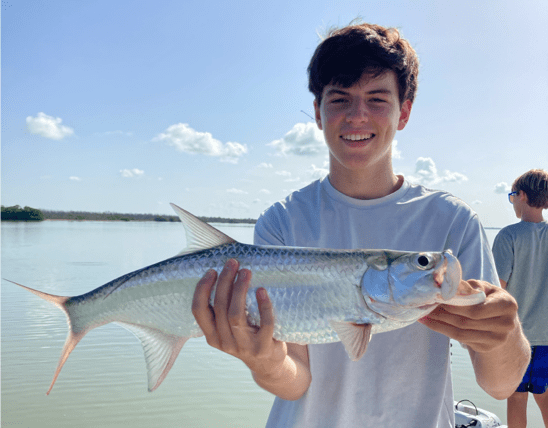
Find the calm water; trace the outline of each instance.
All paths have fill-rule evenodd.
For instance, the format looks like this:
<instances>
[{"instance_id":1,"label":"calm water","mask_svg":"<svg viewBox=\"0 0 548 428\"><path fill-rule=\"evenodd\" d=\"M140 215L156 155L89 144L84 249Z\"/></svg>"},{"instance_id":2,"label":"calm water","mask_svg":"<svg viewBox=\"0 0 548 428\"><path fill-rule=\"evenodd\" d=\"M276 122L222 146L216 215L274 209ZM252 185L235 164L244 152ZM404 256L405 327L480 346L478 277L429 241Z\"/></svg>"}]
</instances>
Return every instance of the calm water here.
<instances>
[{"instance_id":1,"label":"calm water","mask_svg":"<svg viewBox=\"0 0 548 428\"><path fill-rule=\"evenodd\" d=\"M171 427L264 427L274 397L256 386L243 363L208 346L203 338L188 341L167 378L153 394L147 391L146 370L141 346L135 337L119 326L107 325L90 332L70 356L49 396L44 395L51 381L67 332L64 314L52 305L7 282L2 281L1 323L2 391L2 427L113 427L130 426L135 428L156 426ZM86 222L50 221L36 224L2 223L2 277L54 294L63 295L81 294L128 272L175 255L185 246L184 230L180 223ZM505 421L505 403L492 399L476 385L467 353L458 344L454 344L452 361L455 398L472 400L479 406L493 411ZM253 234L252 226L219 225L219 229L238 240L251 243ZM530 426L542 426L539 411L530 404ZM487 230L489 239L493 240L497 230Z\"/></svg>"}]
</instances>

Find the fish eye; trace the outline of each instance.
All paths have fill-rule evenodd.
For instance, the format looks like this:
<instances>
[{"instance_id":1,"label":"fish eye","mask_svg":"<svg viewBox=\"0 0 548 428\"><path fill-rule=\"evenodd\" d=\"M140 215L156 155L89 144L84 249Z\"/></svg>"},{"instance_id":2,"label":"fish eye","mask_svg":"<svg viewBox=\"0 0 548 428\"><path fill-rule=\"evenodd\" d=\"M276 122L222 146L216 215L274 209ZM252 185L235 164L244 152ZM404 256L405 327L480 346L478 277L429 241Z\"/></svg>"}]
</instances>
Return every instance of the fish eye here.
<instances>
[{"instance_id":1,"label":"fish eye","mask_svg":"<svg viewBox=\"0 0 548 428\"><path fill-rule=\"evenodd\" d=\"M425 254L419 254L416 260L417 265L422 269L428 269L432 267L433 265L434 260L432 258Z\"/></svg>"}]
</instances>

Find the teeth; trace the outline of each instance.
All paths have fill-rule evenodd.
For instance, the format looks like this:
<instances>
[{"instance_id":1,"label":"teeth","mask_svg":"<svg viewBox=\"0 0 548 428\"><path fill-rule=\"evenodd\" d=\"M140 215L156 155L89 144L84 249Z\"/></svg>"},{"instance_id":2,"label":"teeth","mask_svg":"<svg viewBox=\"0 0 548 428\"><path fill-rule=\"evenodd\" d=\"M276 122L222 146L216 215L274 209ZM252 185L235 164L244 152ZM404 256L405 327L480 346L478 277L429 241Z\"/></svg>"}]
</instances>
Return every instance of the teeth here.
<instances>
[{"instance_id":1,"label":"teeth","mask_svg":"<svg viewBox=\"0 0 548 428\"><path fill-rule=\"evenodd\" d=\"M372 138L373 134L363 134L359 135L355 134L350 134L352 135L343 135L342 138L348 140L357 141L362 140L366 140Z\"/></svg>"}]
</instances>

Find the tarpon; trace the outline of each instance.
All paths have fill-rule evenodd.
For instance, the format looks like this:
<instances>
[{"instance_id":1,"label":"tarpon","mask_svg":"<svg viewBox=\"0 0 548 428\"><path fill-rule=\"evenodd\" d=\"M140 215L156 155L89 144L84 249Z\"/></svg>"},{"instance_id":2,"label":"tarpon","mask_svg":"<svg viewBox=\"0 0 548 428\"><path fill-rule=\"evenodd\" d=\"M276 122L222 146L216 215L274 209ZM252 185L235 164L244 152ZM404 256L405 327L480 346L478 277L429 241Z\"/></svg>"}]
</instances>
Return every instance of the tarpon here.
<instances>
[{"instance_id":1,"label":"tarpon","mask_svg":"<svg viewBox=\"0 0 548 428\"><path fill-rule=\"evenodd\" d=\"M127 274L84 294L72 297L52 295L17 284L61 308L67 316L69 331L54 377L47 394L49 394L68 356L82 338L94 328L114 322L128 329L141 341L146 359L149 392L155 390L166 377L186 340L203 335L191 312L191 305L197 282L210 268L220 272L226 261L232 258L238 260L241 268L251 269L252 279L246 298L246 311L249 324L253 327L261 325L255 293L258 287L266 288L272 302L275 318L274 339L301 344L320 344L341 341L351 359L356 360L362 357L373 334L405 327L431 312L438 304L471 305L485 301L485 293L466 288L466 282L461 282L460 263L450 252L408 252L385 250L338 250L298 247L247 245L238 242L184 210L172 204L185 228L188 247L177 256ZM210 300L213 305L214 289Z\"/></svg>"}]
</instances>

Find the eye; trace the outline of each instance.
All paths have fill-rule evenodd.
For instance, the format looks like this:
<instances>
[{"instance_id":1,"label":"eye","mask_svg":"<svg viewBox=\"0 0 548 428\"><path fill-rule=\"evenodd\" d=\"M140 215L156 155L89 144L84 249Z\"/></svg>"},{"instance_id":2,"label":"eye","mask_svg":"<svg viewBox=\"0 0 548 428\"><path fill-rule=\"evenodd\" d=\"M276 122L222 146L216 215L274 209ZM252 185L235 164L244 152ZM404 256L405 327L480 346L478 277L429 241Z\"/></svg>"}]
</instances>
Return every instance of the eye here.
<instances>
[{"instance_id":1,"label":"eye","mask_svg":"<svg viewBox=\"0 0 548 428\"><path fill-rule=\"evenodd\" d=\"M416 259L416 263L418 268L423 270L427 270L433 267L435 263L434 259L431 255L424 253L422 253L418 255Z\"/></svg>"}]
</instances>

